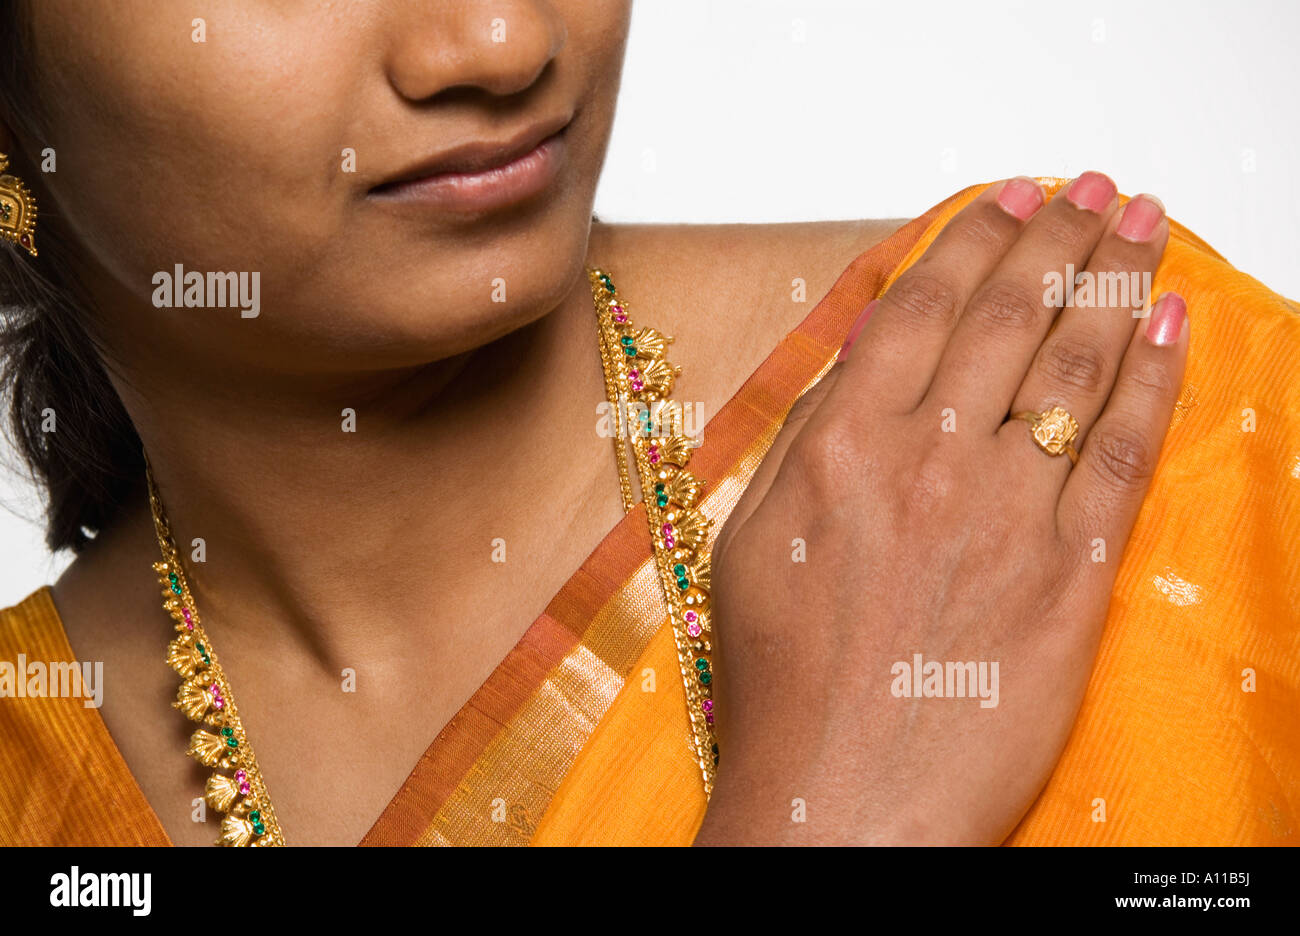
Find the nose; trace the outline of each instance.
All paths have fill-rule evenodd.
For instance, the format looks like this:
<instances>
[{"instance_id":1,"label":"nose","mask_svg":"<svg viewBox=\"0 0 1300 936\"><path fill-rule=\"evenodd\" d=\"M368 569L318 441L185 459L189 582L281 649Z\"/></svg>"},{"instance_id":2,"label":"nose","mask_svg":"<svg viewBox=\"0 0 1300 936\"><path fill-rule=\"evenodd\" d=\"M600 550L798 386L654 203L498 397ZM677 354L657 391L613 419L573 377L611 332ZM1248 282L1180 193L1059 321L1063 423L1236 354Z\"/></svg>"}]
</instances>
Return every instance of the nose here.
<instances>
[{"instance_id":1,"label":"nose","mask_svg":"<svg viewBox=\"0 0 1300 936\"><path fill-rule=\"evenodd\" d=\"M502 97L531 87L563 47L567 37L566 25L550 0L459 0L431 3L426 0L409 0L385 5L389 44L386 66L390 84L401 96L415 103L453 87L474 87Z\"/></svg>"}]
</instances>

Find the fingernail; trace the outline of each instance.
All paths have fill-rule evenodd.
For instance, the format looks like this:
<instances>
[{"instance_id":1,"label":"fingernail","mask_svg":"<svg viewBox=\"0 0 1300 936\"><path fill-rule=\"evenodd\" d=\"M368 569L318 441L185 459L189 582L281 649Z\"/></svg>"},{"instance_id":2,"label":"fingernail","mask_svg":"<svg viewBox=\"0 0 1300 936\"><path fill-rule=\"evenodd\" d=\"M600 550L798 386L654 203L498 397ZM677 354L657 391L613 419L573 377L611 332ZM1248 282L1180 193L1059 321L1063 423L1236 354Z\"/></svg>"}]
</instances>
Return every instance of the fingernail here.
<instances>
[{"instance_id":1,"label":"fingernail","mask_svg":"<svg viewBox=\"0 0 1300 936\"><path fill-rule=\"evenodd\" d=\"M1037 183L1027 177L1018 177L1007 180L997 198L998 204L1010 214L1020 220L1026 220L1039 210L1044 201L1043 191Z\"/></svg>"},{"instance_id":2,"label":"fingernail","mask_svg":"<svg viewBox=\"0 0 1300 936\"><path fill-rule=\"evenodd\" d=\"M1155 196L1144 194L1133 198L1126 204L1115 232L1119 237L1135 242L1145 242L1151 237L1165 213L1163 204Z\"/></svg>"},{"instance_id":3,"label":"fingernail","mask_svg":"<svg viewBox=\"0 0 1300 936\"><path fill-rule=\"evenodd\" d=\"M1186 305L1181 296L1173 292L1166 292L1160 296L1152 310L1145 335L1148 341L1157 346L1169 346L1177 343L1181 334L1186 317Z\"/></svg>"},{"instance_id":4,"label":"fingernail","mask_svg":"<svg viewBox=\"0 0 1300 936\"><path fill-rule=\"evenodd\" d=\"M837 362L845 360L850 348L871 316L879 300L872 300L862 311L852 327L845 341L837 355Z\"/></svg>"},{"instance_id":5,"label":"fingernail","mask_svg":"<svg viewBox=\"0 0 1300 936\"><path fill-rule=\"evenodd\" d=\"M1099 213L1106 209L1117 192L1116 186L1107 175L1089 170L1077 178L1070 186L1066 193L1067 199L1077 207Z\"/></svg>"}]
</instances>

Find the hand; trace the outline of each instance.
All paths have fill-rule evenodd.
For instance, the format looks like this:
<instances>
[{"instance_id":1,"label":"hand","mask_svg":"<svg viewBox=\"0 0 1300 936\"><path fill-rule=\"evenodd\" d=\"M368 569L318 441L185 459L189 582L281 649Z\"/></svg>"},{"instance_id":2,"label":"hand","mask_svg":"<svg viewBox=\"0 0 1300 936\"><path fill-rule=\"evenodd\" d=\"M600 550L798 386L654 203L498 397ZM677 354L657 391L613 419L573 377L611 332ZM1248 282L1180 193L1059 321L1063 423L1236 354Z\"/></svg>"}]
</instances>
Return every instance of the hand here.
<instances>
[{"instance_id":1,"label":"hand","mask_svg":"<svg viewBox=\"0 0 1300 936\"><path fill-rule=\"evenodd\" d=\"M1044 787L1059 757L1089 678L1116 571L1151 477L1181 384L1189 337L1184 304L1169 293L1146 318L1134 317L1146 294L1112 298L1108 305L1063 308L1060 297L1047 296L1049 273L1064 278L1069 264L1105 285L1105 274L1154 273L1168 236L1168 224L1158 199L1141 195L1119 210L1115 186L1106 176L1088 172L1043 205L1043 191L1028 178L993 185L956 216L921 259L863 314L840 362L796 405L770 454L714 544L715 685L721 755L713 798L697 843L1001 843ZM984 703L992 702L992 665L997 664L996 705L981 704L978 679L965 698L898 697L921 682L910 674L916 653L923 662L984 664ZM1077 465L1035 445L1030 424L1007 415L1062 406L1079 421ZM793 561L796 543L806 541L806 561ZM807 821L794 821L801 800Z\"/></svg>"}]
</instances>

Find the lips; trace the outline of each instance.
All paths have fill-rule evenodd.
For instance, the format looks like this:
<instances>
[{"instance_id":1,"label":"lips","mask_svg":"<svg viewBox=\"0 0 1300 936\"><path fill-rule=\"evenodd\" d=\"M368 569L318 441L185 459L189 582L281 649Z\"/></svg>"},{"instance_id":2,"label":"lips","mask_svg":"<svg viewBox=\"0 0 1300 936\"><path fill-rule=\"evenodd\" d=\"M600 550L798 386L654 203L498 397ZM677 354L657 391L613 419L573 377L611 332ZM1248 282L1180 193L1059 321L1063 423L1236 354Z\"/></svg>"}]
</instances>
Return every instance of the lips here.
<instances>
[{"instance_id":1,"label":"lips","mask_svg":"<svg viewBox=\"0 0 1300 936\"><path fill-rule=\"evenodd\" d=\"M537 149L540 145L566 129L572 118L571 114L535 122L508 139L496 141L470 141L451 148L431 158L420 161L386 179L371 189L374 194L390 194L412 183L434 180L440 177L465 176L470 177L506 167Z\"/></svg>"}]
</instances>

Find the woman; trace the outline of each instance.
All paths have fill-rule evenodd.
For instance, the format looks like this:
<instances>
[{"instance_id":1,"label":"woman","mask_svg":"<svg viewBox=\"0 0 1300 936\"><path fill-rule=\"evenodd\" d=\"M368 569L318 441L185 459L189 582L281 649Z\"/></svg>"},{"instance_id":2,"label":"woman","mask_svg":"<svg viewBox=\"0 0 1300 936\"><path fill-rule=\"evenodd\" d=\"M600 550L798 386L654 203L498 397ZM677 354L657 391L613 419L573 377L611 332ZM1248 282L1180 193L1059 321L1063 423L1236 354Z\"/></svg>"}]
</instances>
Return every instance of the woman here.
<instances>
[{"instance_id":1,"label":"woman","mask_svg":"<svg viewBox=\"0 0 1300 936\"><path fill-rule=\"evenodd\" d=\"M1164 576L1164 596L1142 579L1171 542L1202 543L1199 436L1161 448L1182 387L1194 316L1197 417L1220 419L1244 386L1270 423L1249 451L1218 448L1228 490L1295 500L1281 460L1296 452L1295 392L1276 378L1300 337L1293 307L1233 271L1146 196L1124 202L1102 173L1042 185L1024 177L961 193L916 221L701 228L591 224L591 206L610 128L628 18L626 3L514 0L482 10L415 4L259 7L223 0L196 21L140 1L96 5L5 3L5 130L14 208L40 203L35 239L7 256L10 372L19 440L49 492L49 545L79 552L66 574L3 616L3 659L104 662L103 708L35 691L0 704L0 840L13 843L337 844L342 843L1283 841L1295 839L1297 741L1279 706L1295 693L1294 632L1272 622L1294 611L1298 572L1289 558L1244 584L1195 578L1241 567L1208 551ZM1202 645L1193 668L1158 633L1225 594L1246 603L1218 622L1266 679L1243 701L1234 647ZM1067 271L1151 275L1162 299L1134 322L1148 295L1074 305L1042 285ZM1222 818L1184 818L1170 764L1218 800ZM1293 512L1251 516L1227 538L1294 533ZM1157 762L1114 738L1146 744L1153 717L1166 726ZM960 704L941 697L968 661L973 680ZM1215 759L1260 758L1224 775ZM1225 289L1242 313L1225 323Z\"/></svg>"}]
</instances>

